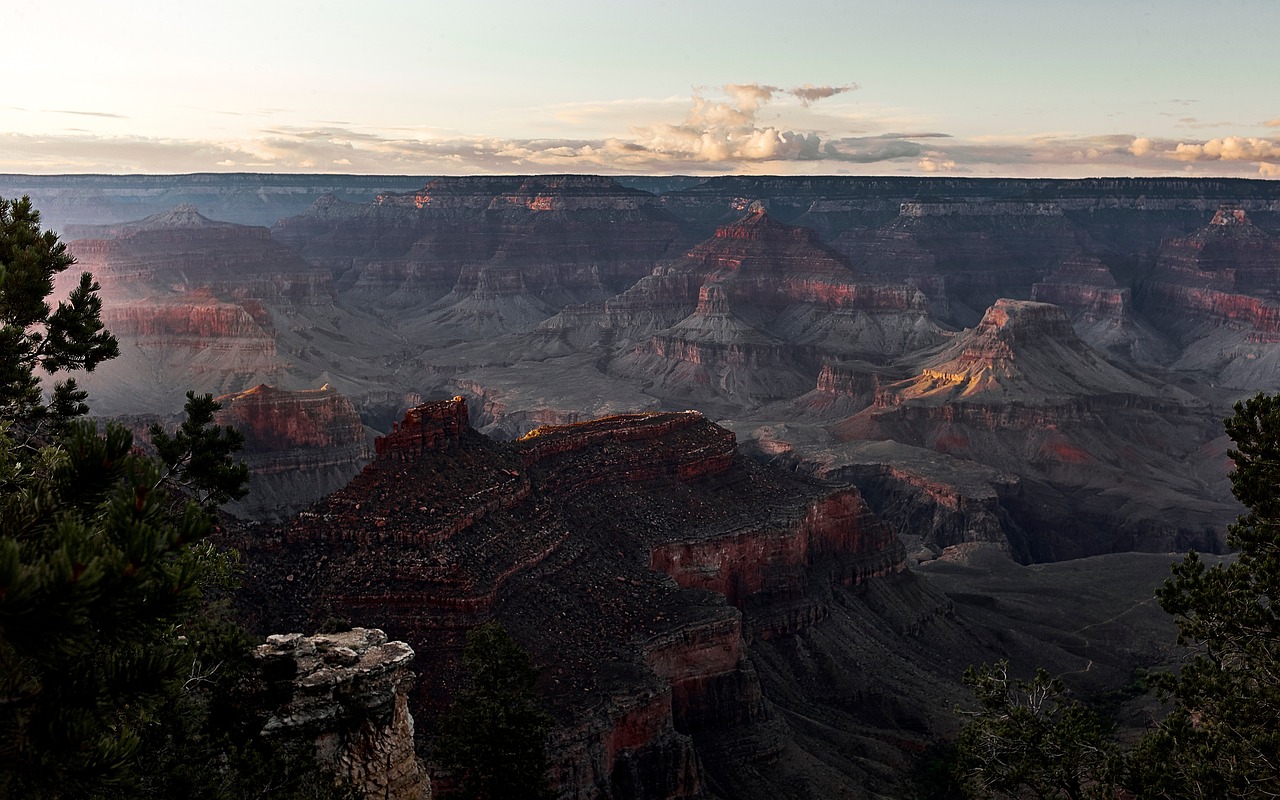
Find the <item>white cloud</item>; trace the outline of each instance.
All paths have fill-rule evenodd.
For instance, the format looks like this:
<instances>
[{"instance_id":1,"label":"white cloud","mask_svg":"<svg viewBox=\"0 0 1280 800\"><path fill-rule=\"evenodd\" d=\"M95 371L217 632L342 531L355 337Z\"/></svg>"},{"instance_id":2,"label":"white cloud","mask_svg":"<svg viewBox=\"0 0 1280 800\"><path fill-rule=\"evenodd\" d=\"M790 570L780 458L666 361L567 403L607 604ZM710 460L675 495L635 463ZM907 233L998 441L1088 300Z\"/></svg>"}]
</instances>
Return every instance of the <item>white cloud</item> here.
<instances>
[{"instance_id":1,"label":"white cloud","mask_svg":"<svg viewBox=\"0 0 1280 800\"><path fill-rule=\"evenodd\" d=\"M809 106L857 87L804 85L786 89L760 82L698 88L678 104L675 98L645 98L543 108L544 119L581 119L590 136L531 138L466 136L454 131L417 127L359 129L337 124L262 127L242 140L209 141L102 135L70 131L41 135L0 132L0 172L182 172L242 169L428 174L539 172L666 173L717 174L726 173L957 173L1059 177L1169 174L1180 162L1194 174L1277 177L1280 140L1232 136L1203 140L1171 139L1120 133L1092 136L1050 132L1026 135L952 137L925 118L904 116L902 108L826 105L834 114L816 113ZM635 125L635 115L658 120Z\"/></svg>"},{"instance_id":2,"label":"white cloud","mask_svg":"<svg viewBox=\"0 0 1280 800\"><path fill-rule=\"evenodd\" d=\"M1188 161L1255 161L1280 158L1280 142L1252 137L1232 137L1212 139L1202 143L1178 143L1171 156L1177 160Z\"/></svg>"},{"instance_id":3,"label":"white cloud","mask_svg":"<svg viewBox=\"0 0 1280 800\"><path fill-rule=\"evenodd\" d=\"M1133 139L1132 143L1128 147L1129 152L1136 157L1141 157L1151 152L1154 146L1151 138L1142 137L1138 137Z\"/></svg>"}]
</instances>

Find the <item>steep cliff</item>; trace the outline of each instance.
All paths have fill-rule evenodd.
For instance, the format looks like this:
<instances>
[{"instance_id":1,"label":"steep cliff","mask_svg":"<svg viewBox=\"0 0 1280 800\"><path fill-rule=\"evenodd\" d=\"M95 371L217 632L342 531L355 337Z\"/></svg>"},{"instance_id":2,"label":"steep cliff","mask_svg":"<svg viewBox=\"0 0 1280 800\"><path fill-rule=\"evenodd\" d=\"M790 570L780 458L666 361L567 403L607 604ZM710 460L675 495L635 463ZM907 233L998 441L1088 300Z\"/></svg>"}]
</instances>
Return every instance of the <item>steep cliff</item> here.
<instances>
[{"instance_id":1,"label":"steep cliff","mask_svg":"<svg viewBox=\"0 0 1280 800\"><path fill-rule=\"evenodd\" d=\"M1208 373L1217 383L1243 391L1280 389L1280 353L1274 345L1280 341L1280 240L1253 225L1243 209L1233 205L1220 208L1208 225L1190 235L1163 242L1153 271L1140 287L1136 299L1140 309L1178 344L1182 352L1172 366L1176 369Z\"/></svg>"},{"instance_id":2,"label":"steep cliff","mask_svg":"<svg viewBox=\"0 0 1280 800\"><path fill-rule=\"evenodd\" d=\"M315 390L290 391L260 384L249 390L216 398L222 406L216 417L218 424L233 426L245 436L245 447L240 457L251 467L250 496L228 507L231 512L259 519L281 519L346 485L372 457L364 426L351 401L327 385Z\"/></svg>"},{"instance_id":3,"label":"steep cliff","mask_svg":"<svg viewBox=\"0 0 1280 800\"><path fill-rule=\"evenodd\" d=\"M500 619L546 669L540 685L559 723L552 745L562 797L701 797L713 793L712 785L749 767L762 776L761 791L774 793L788 770L810 757L788 751L787 722L757 676L753 648L775 649L821 628L831 615L877 616L857 598L872 590L894 609L878 606L891 627L929 624L947 603L903 573L903 552L851 488L762 469L738 453L733 435L695 412L632 414L542 429L505 446L481 437L468 426L464 399L413 408L394 433L378 442L378 458L348 487L274 531L258 533L245 549L260 615L272 625L336 613L361 623L374 618L421 653L418 703L428 722L459 684L459 654L464 630L490 618ZM910 756L875 731L876 721L862 718L868 763L903 763ZM866 764L843 774L854 782L866 778Z\"/></svg>"},{"instance_id":4,"label":"steep cliff","mask_svg":"<svg viewBox=\"0 0 1280 800\"><path fill-rule=\"evenodd\" d=\"M430 800L431 785L414 752L414 722L408 707L408 690L414 676L408 669L415 652L403 642L389 641L382 630L357 628L345 632L306 636L302 634L272 635L254 652L271 696L286 698L278 708L270 709L262 735L313 750L317 764L354 791L361 800Z\"/></svg>"},{"instance_id":5,"label":"steep cliff","mask_svg":"<svg viewBox=\"0 0 1280 800\"><path fill-rule=\"evenodd\" d=\"M1134 308L1131 288L1119 286L1112 272L1099 258L1081 253L1064 260L1055 271L1032 287L1031 300L1060 306L1071 316L1073 326L1081 339L1092 347L1111 356L1150 366L1168 364L1176 355L1176 347Z\"/></svg>"},{"instance_id":6,"label":"steep cliff","mask_svg":"<svg viewBox=\"0 0 1280 800\"><path fill-rule=\"evenodd\" d=\"M1216 416L1200 400L1138 372L1122 370L1077 338L1064 311L1054 305L1001 299L987 311L982 323L924 362L915 377L880 387L873 406L841 422L834 430L845 440L888 439L973 461L1022 476L1023 487L1013 512L1023 528L1040 538L1016 549L1035 559L1060 558L1128 548L1151 550L1215 547L1217 530L1230 517L1230 508L1205 489L1221 482L1221 459L1207 455L1218 433Z\"/></svg>"},{"instance_id":7,"label":"steep cliff","mask_svg":"<svg viewBox=\"0 0 1280 800\"><path fill-rule=\"evenodd\" d=\"M598 301L623 290L644 274L681 234L679 222L661 209L652 195L597 176L472 177L438 178L415 193L381 195L371 207L347 207L330 201L318 204L309 214L277 224L274 236L340 274L341 292L352 299L396 307L412 335L455 340L528 329L568 304Z\"/></svg>"},{"instance_id":8,"label":"steep cliff","mask_svg":"<svg viewBox=\"0 0 1280 800\"><path fill-rule=\"evenodd\" d=\"M297 389L332 381L353 394L363 392L381 368L381 358L369 358L395 340L380 319L341 304L330 271L306 261L294 251L272 239L267 229L211 220L185 205L141 220L97 229L98 238L72 241L69 246L82 268L90 270L102 286L103 320L121 343L121 357L85 380L99 413L173 412L180 408L185 390L218 394L239 392L262 383ZM62 288L79 275L62 275ZM385 370L394 374L396 363Z\"/></svg>"},{"instance_id":9,"label":"steep cliff","mask_svg":"<svg viewBox=\"0 0 1280 800\"><path fill-rule=\"evenodd\" d=\"M930 319L920 293L909 286L856 275L808 229L781 224L757 204L744 215L674 261L663 263L629 290L599 305L568 308L521 340L529 355L556 355L585 350L612 354L608 372L622 378L643 382L648 393L677 402L697 401L723 403L740 408L798 395L813 381L824 359L862 358L881 361L940 340L941 333Z\"/></svg>"},{"instance_id":10,"label":"steep cliff","mask_svg":"<svg viewBox=\"0 0 1280 800\"><path fill-rule=\"evenodd\" d=\"M961 198L953 201L903 202L896 219L872 231L846 231L833 243L856 265L875 274L900 276L928 295L937 314L971 325L966 315L987 306L998 297L1026 297L1032 284L1063 258L1080 249L1092 247L1087 232L1071 221L1056 202L976 201Z\"/></svg>"}]
</instances>

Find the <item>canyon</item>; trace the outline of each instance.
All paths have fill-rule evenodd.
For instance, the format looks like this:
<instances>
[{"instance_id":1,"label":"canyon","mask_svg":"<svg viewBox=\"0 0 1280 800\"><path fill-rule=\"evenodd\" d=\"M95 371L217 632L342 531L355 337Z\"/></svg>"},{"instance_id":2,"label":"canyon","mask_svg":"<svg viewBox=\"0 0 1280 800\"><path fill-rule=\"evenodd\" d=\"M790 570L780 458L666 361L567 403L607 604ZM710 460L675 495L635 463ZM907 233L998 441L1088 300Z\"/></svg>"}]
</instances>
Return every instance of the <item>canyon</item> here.
<instances>
[{"instance_id":1,"label":"canyon","mask_svg":"<svg viewBox=\"0 0 1280 800\"><path fill-rule=\"evenodd\" d=\"M253 622L260 631L307 630L331 614L386 631L415 649L420 751L429 756L433 722L463 680L458 659L466 629L498 618L546 670L539 686L558 722L551 744L563 797L824 797L854 786L858 795L904 796L904 776L929 744L950 733L963 665L1010 655L1059 666L1092 692L1117 687L1133 668L1171 661L1158 621L1076 645L1076 633L1146 599L1173 551L1221 552L1234 515L1221 421L1241 397L1280 390L1280 187L1275 182L1177 179L1012 180L885 178L671 178L564 176L309 179L264 181L267 203L249 210L240 177L173 176L162 192L125 179L58 180L0 176L50 204L72 254L102 285L105 319L123 354L84 379L97 415L172 420L189 388L220 397L220 421L244 430L256 485L225 534L246 555ZM1024 612L1030 602L1054 619L1046 624ZM1072 596L1098 596L1074 614Z\"/></svg>"}]
</instances>

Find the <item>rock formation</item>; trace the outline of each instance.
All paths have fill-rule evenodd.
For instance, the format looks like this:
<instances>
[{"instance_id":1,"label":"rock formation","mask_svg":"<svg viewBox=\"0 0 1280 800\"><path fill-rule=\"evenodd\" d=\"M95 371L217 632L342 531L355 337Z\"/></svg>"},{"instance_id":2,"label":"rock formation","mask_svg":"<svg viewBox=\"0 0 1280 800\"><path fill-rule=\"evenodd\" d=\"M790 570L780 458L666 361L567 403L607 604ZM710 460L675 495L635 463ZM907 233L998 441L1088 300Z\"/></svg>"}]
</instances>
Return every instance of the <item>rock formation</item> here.
<instances>
[{"instance_id":1,"label":"rock formation","mask_svg":"<svg viewBox=\"0 0 1280 800\"><path fill-rule=\"evenodd\" d=\"M430 783L414 751L414 721L409 712L408 689L414 678L408 667L415 654L403 641L388 641L382 630L357 628L341 633L272 635L254 653L269 687L267 695L286 698L281 706L270 711L262 735L313 750L317 764L355 792L357 797L369 800L430 800Z\"/></svg>"},{"instance_id":2,"label":"rock formation","mask_svg":"<svg viewBox=\"0 0 1280 800\"><path fill-rule=\"evenodd\" d=\"M373 207L344 206L330 201L320 203L307 215L279 223L275 236L339 273L343 290L352 297L400 308L414 336L460 340L528 329L566 305L600 300L622 290L646 273L680 233L678 222L660 209L649 193L622 187L610 178L589 176L439 178L414 193L381 195Z\"/></svg>"},{"instance_id":3,"label":"rock formation","mask_svg":"<svg viewBox=\"0 0 1280 800\"><path fill-rule=\"evenodd\" d=\"M523 339L532 352L547 355L602 349L615 354L607 370L620 377L644 382L648 393L677 402L695 401L730 404L737 409L801 394L812 382L824 360L859 358L881 361L940 340L941 334L929 318L920 293L908 286L856 275L808 229L784 225L771 218L758 204L735 223L719 227L715 235L672 262L662 264L632 288L598 306L568 308Z\"/></svg>"},{"instance_id":4,"label":"rock formation","mask_svg":"<svg viewBox=\"0 0 1280 800\"><path fill-rule=\"evenodd\" d=\"M463 398L413 408L393 434L379 441L377 458L349 487L245 547L255 605L271 626L337 612L360 624L374 618L420 653L418 702L428 723L459 684L459 657L464 631L488 619L500 619L545 669L540 685L559 723L551 744L563 797L696 797L749 763L764 771L761 792L783 777L769 763L799 764L810 757L788 752L786 716L777 713L759 678L755 647L771 652L861 605L856 597L873 590L895 609L890 626L926 624L945 609L945 602L903 574L903 552L852 488L761 469L738 453L733 435L694 412L634 414L539 429L515 443L498 444L470 430Z\"/></svg>"},{"instance_id":5,"label":"rock formation","mask_svg":"<svg viewBox=\"0 0 1280 800\"><path fill-rule=\"evenodd\" d=\"M239 457L251 467L250 495L227 509L248 517L281 519L346 485L372 457L364 426L351 401L326 384L318 390L288 391L261 384L246 391L215 398L222 406L215 419L217 423L238 429L245 436L245 447Z\"/></svg>"},{"instance_id":6,"label":"rock formation","mask_svg":"<svg viewBox=\"0 0 1280 800\"><path fill-rule=\"evenodd\" d=\"M1131 288L1119 286L1110 269L1098 258L1081 253L1067 259L1052 273L1032 287L1031 300L1059 305L1067 311L1080 338L1094 348L1115 357L1150 366L1168 364L1176 354L1173 344L1153 327L1133 306Z\"/></svg>"},{"instance_id":7,"label":"rock formation","mask_svg":"<svg viewBox=\"0 0 1280 800\"><path fill-rule=\"evenodd\" d=\"M980 310L1000 296L1022 296L1057 261L1089 244L1087 232L1075 225L1057 204L1048 202L970 201L903 202L897 218L874 231L845 231L834 244L855 263L871 273L898 277L914 284L930 298L935 312L965 323L965 310Z\"/></svg>"},{"instance_id":8,"label":"rock formation","mask_svg":"<svg viewBox=\"0 0 1280 800\"><path fill-rule=\"evenodd\" d=\"M1142 310L1174 340L1182 351L1173 368L1206 372L1226 386L1248 391L1280 389L1280 353L1274 345L1280 342L1280 240L1253 225L1245 211L1234 205L1218 209L1209 225L1188 236L1164 241L1151 277L1141 285L1137 300Z\"/></svg>"},{"instance_id":9,"label":"rock formation","mask_svg":"<svg viewBox=\"0 0 1280 800\"><path fill-rule=\"evenodd\" d=\"M1139 373L1120 369L1077 338L1064 311L1054 305L1001 299L986 312L981 324L924 362L914 377L881 387L873 406L841 422L834 430L844 439L889 439L970 460L1022 476L1021 504L1022 527L1040 537L1019 554L1021 558L1062 558L1126 548L1157 550L1215 547L1216 534L1230 517L1230 507L1204 495L1203 482L1220 481L1218 459L1204 459L1187 472L1187 463L1219 435L1214 416L1194 397ZM1099 528L1113 532L1100 538Z\"/></svg>"}]
</instances>

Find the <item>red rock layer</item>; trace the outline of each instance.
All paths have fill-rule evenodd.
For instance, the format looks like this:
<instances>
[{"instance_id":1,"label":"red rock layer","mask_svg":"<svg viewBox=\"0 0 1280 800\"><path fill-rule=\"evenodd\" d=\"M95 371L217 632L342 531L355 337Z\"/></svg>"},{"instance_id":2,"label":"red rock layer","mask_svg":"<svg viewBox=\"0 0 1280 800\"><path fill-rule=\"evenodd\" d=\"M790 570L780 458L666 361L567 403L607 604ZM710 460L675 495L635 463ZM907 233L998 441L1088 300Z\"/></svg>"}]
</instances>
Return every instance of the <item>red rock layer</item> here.
<instances>
[{"instance_id":1,"label":"red rock layer","mask_svg":"<svg viewBox=\"0 0 1280 800\"><path fill-rule=\"evenodd\" d=\"M362 421L351 401L328 385L316 390L291 391L260 384L250 390L217 398L222 407L216 416L217 423L238 429L245 437L243 459L251 466L250 495L229 509L236 514L263 519L279 519L346 485L368 462L371 455Z\"/></svg>"},{"instance_id":2,"label":"red rock layer","mask_svg":"<svg viewBox=\"0 0 1280 800\"><path fill-rule=\"evenodd\" d=\"M245 451L251 453L272 453L297 449L347 447L363 442L364 430L358 414L350 401L328 385L314 390L290 391L262 384L249 390L216 398L222 406L216 417L219 424L232 426L246 436Z\"/></svg>"},{"instance_id":3,"label":"red rock layer","mask_svg":"<svg viewBox=\"0 0 1280 800\"><path fill-rule=\"evenodd\" d=\"M379 460L395 459L402 460L412 460L422 455L424 451L444 449L458 444L462 433L469 428L469 415L466 398L455 397L451 400L422 404L408 410L402 422L395 423L391 433L375 440L375 449Z\"/></svg>"},{"instance_id":4,"label":"red rock layer","mask_svg":"<svg viewBox=\"0 0 1280 800\"><path fill-rule=\"evenodd\" d=\"M803 600L817 609L823 599L804 600L815 586L830 590L902 568L902 557L889 531L869 517L854 491L765 471L738 455L732 433L711 424L698 412L634 414L538 430L519 441L501 446L465 427L465 403L459 399L414 408L394 433L379 443L379 458L349 486L248 549L266 610L307 615L344 614L359 622L374 617L421 652L425 708L428 718L459 684L458 657L463 631L491 617L501 619L548 670L543 682L562 723L554 738L558 773L573 796L592 796L603 789L653 797L693 797L703 789L696 736L753 730L770 717L744 646L743 619ZM823 617L823 613L773 613L757 635L785 636ZM743 751L767 759L781 746L774 736L759 736Z\"/></svg>"}]
</instances>

